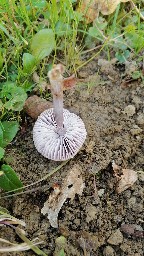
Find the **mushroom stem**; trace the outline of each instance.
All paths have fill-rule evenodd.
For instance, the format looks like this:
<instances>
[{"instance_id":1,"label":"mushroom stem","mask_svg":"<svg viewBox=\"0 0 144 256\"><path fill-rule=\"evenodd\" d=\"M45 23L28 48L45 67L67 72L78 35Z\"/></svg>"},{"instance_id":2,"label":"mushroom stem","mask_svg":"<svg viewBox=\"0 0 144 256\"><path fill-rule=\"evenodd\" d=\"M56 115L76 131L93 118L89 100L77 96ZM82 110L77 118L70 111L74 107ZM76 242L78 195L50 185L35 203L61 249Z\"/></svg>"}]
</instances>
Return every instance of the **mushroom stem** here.
<instances>
[{"instance_id":1,"label":"mushroom stem","mask_svg":"<svg viewBox=\"0 0 144 256\"><path fill-rule=\"evenodd\" d=\"M53 101L54 115L57 126L57 132L60 136L61 135L65 134L65 129L63 125L64 120L63 115L63 78L62 73L64 72L64 68L61 64L57 64L52 70L48 72L48 76L50 80L50 87L53 97Z\"/></svg>"},{"instance_id":2,"label":"mushroom stem","mask_svg":"<svg viewBox=\"0 0 144 256\"><path fill-rule=\"evenodd\" d=\"M60 87L62 87L60 83L59 85L58 82L55 87L55 89L54 87L52 91L51 89L53 96L53 104L54 112L55 120L57 124L57 125L59 128L63 128L63 89Z\"/></svg>"}]
</instances>

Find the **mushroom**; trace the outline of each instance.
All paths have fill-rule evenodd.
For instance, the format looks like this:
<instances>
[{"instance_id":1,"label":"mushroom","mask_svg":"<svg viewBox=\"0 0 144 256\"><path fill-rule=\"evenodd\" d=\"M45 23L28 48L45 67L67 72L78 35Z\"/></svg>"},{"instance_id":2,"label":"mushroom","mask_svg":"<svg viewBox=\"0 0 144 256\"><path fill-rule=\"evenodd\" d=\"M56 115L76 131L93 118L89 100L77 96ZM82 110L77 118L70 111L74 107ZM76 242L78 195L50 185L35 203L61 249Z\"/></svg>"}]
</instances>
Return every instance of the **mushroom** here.
<instances>
[{"instance_id":1,"label":"mushroom","mask_svg":"<svg viewBox=\"0 0 144 256\"><path fill-rule=\"evenodd\" d=\"M63 109L63 91L64 89L72 87L74 83L74 78L73 76L64 79L62 75L64 71L63 65L59 64L54 66L52 70L48 72L48 76L50 81L50 87L53 97L53 108L48 109L41 113L36 122L33 129L33 136L34 144L39 153L40 153L45 157L52 160L59 161L63 161L74 157L82 146L86 138L87 133L83 122L81 118L65 109Z\"/></svg>"}]
</instances>

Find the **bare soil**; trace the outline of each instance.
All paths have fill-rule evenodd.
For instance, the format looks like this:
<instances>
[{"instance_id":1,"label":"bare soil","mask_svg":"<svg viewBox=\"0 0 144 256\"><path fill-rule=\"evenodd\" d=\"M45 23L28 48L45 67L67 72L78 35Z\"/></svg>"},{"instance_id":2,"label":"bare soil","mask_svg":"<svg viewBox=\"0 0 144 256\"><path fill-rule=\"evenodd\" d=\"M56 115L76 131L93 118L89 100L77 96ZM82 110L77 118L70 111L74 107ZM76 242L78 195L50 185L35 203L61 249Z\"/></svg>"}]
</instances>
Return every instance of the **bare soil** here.
<instances>
[{"instance_id":1,"label":"bare soil","mask_svg":"<svg viewBox=\"0 0 144 256\"><path fill-rule=\"evenodd\" d=\"M36 185L33 190L18 196L12 198L4 199L2 202L14 216L25 221L27 225L25 230L29 239L37 237L45 242L39 246L47 255L58 255L60 248L57 238L62 235L66 237L67 241L65 245L65 255L72 256L76 255L93 256L143 256L142 246L143 204L143 191L142 184L144 180L143 167L144 160L143 157L143 142L144 110L143 106L144 96L143 85L141 80L134 81L127 83L123 87L125 76L125 66L112 65L107 71L99 67L95 59L78 73L81 82L79 86L74 90L66 92L65 97L64 104L66 108L80 116L84 122L87 130L87 138L85 143L77 155L64 166L61 170L57 172L49 179ZM21 130L15 140L7 150L7 156L11 161L11 166L16 170L24 184L27 185L38 180L43 177L61 163L51 161L45 158L38 153L34 146L32 136L32 132L34 121L27 116L27 126L25 131ZM47 217L41 214L41 210L50 193L54 183L62 184L64 178L76 163L82 170L82 174L85 186L82 196L77 195L73 201L67 200L60 211L58 219L59 225L58 229L52 228ZM115 190L116 183L112 168L112 160L122 167L134 170L138 173L138 179L134 185L120 194L117 194ZM17 236L9 227L1 227L1 237L20 242ZM1 254L4 256L7 255L31 256L36 254L30 250L25 252ZM130 224L134 224L136 232L130 233L128 229ZM125 231L120 228L124 224L128 224ZM99 76L97 74L99 68ZM134 107L127 107L130 105Z\"/></svg>"}]
</instances>

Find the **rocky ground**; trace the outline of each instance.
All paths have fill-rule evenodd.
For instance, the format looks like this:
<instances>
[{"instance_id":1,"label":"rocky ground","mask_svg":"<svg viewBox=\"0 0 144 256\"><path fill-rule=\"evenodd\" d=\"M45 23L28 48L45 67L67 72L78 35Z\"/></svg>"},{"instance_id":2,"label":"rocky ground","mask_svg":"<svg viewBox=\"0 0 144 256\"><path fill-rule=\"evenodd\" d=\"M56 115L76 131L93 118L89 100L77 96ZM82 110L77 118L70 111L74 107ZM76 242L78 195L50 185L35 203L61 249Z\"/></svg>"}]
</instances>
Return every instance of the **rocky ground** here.
<instances>
[{"instance_id":1,"label":"rocky ground","mask_svg":"<svg viewBox=\"0 0 144 256\"><path fill-rule=\"evenodd\" d=\"M142 185L144 180L143 167L143 138L144 116L143 100L144 100L143 82L140 80L134 80L129 78L133 69L132 63L122 66L118 65L114 62L108 63L101 58L99 61L94 60L81 70L78 74L80 81L75 90L65 92L64 104L66 108L80 116L85 124L87 132L87 138L85 143L79 153L55 174L48 179L36 185L32 191L2 201L3 205L7 207L11 214L16 217L25 220L27 236L31 239L37 237L45 242L39 247L48 255L59 255L60 248L63 247L66 255L71 256L87 255L96 256L143 256L142 243L143 231L142 227L143 223L142 217L143 205L143 190ZM27 185L38 180L43 177L61 163L51 161L41 156L37 151L34 146L32 138L32 132L34 121L29 117L27 117L27 125L21 130L13 143L7 150L7 157L10 159L12 167L16 170L24 184ZM50 194L54 183L59 183L62 187L63 181L73 167L75 167L82 171L82 176L85 187L81 196L77 194L73 200L68 199L62 207L58 217L58 228L52 228L47 217L42 214L41 210ZM138 176L137 182L121 193L117 193L116 188L116 178L112 166L112 160L123 169L130 169L136 172ZM8 227L1 227L1 237L13 240L20 241L13 231ZM30 255L36 255L31 251L25 252L1 254L4 255L17 255L21 256ZM66 239L63 245L59 241L59 236L64 236Z\"/></svg>"}]
</instances>

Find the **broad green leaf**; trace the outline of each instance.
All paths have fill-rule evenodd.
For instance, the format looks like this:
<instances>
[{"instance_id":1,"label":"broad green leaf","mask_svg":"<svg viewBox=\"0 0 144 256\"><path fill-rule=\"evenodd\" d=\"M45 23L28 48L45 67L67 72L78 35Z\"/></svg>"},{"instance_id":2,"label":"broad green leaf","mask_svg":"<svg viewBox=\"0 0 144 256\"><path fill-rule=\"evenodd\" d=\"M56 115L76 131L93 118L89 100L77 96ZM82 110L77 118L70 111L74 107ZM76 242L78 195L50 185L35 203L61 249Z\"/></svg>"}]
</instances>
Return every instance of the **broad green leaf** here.
<instances>
[{"instance_id":1,"label":"broad green leaf","mask_svg":"<svg viewBox=\"0 0 144 256\"><path fill-rule=\"evenodd\" d=\"M4 129L3 132L3 141L1 145L1 147L6 147L13 139L16 135L16 134L19 129L19 125L17 121L6 121L2 122L2 124Z\"/></svg>"},{"instance_id":2,"label":"broad green leaf","mask_svg":"<svg viewBox=\"0 0 144 256\"><path fill-rule=\"evenodd\" d=\"M21 94L22 93L21 89L23 88L19 87L17 87L16 84L10 81L8 81L4 83L2 87L2 92L1 90L0 96L1 98L5 98L6 97L7 99L11 99L12 95L15 95L17 93ZM18 89L20 88L20 90Z\"/></svg>"},{"instance_id":3,"label":"broad green leaf","mask_svg":"<svg viewBox=\"0 0 144 256\"><path fill-rule=\"evenodd\" d=\"M115 56L118 60L120 63L124 63L126 61L130 54L130 52L131 51L127 50L123 52L116 52Z\"/></svg>"},{"instance_id":4,"label":"broad green leaf","mask_svg":"<svg viewBox=\"0 0 144 256\"><path fill-rule=\"evenodd\" d=\"M58 256L65 256L64 249L61 249L58 254Z\"/></svg>"},{"instance_id":5,"label":"broad green leaf","mask_svg":"<svg viewBox=\"0 0 144 256\"><path fill-rule=\"evenodd\" d=\"M100 17L98 18L94 21L94 22L93 26L97 28L99 31L100 29L100 31L105 29L108 23L107 22L104 18Z\"/></svg>"},{"instance_id":6,"label":"broad green leaf","mask_svg":"<svg viewBox=\"0 0 144 256\"><path fill-rule=\"evenodd\" d=\"M9 82L5 82L7 83L4 83L0 94L0 98L5 98L9 100L10 101L6 101L6 103L4 105L5 108L9 110L17 111L21 111L24 105L25 101L27 97L27 95L23 88L16 86L15 83Z\"/></svg>"},{"instance_id":7,"label":"broad green leaf","mask_svg":"<svg viewBox=\"0 0 144 256\"><path fill-rule=\"evenodd\" d=\"M140 71L136 70L138 71L134 71L132 75L132 78L135 79L141 78L142 75Z\"/></svg>"},{"instance_id":8,"label":"broad green leaf","mask_svg":"<svg viewBox=\"0 0 144 256\"><path fill-rule=\"evenodd\" d=\"M31 73L36 64L36 62L35 58L32 54L26 53L24 53L23 56L23 68L24 72L29 73Z\"/></svg>"},{"instance_id":9,"label":"broad green leaf","mask_svg":"<svg viewBox=\"0 0 144 256\"><path fill-rule=\"evenodd\" d=\"M16 97L14 97L4 104L4 107L9 110L17 111L21 111L23 108L25 101L27 97L26 93L23 94L25 95L14 96Z\"/></svg>"},{"instance_id":10,"label":"broad green leaf","mask_svg":"<svg viewBox=\"0 0 144 256\"><path fill-rule=\"evenodd\" d=\"M41 9L46 7L47 5L47 1L45 0L33 0L29 3L31 3L31 7L32 6L35 8ZM28 0L28 2L29 2L29 1Z\"/></svg>"},{"instance_id":11,"label":"broad green leaf","mask_svg":"<svg viewBox=\"0 0 144 256\"><path fill-rule=\"evenodd\" d=\"M95 27L90 27L88 32L89 36L96 38L101 41L103 40L103 37L101 32Z\"/></svg>"},{"instance_id":12,"label":"broad green leaf","mask_svg":"<svg viewBox=\"0 0 144 256\"><path fill-rule=\"evenodd\" d=\"M12 168L8 165L3 164L0 169L0 187L6 191L10 191L18 188L22 188L23 185L22 184L18 177Z\"/></svg>"},{"instance_id":13,"label":"broad green leaf","mask_svg":"<svg viewBox=\"0 0 144 256\"><path fill-rule=\"evenodd\" d=\"M69 35L72 33L72 29L69 24L64 23L60 21L58 21L55 28L55 32L58 36L62 37L60 36Z\"/></svg>"},{"instance_id":14,"label":"broad green leaf","mask_svg":"<svg viewBox=\"0 0 144 256\"><path fill-rule=\"evenodd\" d=\"M33 91L32 90L34 87L35 86L34 83L30 82L31 81L26 81L23 86L24 91L27 92Z\"/></svg>"},{"instance_id":15,"label":"broad green leaf","mask_svg":"<svg viewBox=\"0 0 144 256\"><path fill-rule=\"evenodd\" d=\"M31 49L32 53L38 61L39 60L40 60L47 56L51 53L55 46L55 39L53 31L50 29L43 29L41 30L33 36L31 44Z\"/></svg>"},{"instance_id":16,"label":"broad green leaf","mask_svg":"<svg viewBox=\"0 0 144 256\"><path fill-rule=\"evenodd\" d=\"M0 98L5 98L5 97L9 99L11 96L11 91L14 89L12 88L16 85L12 82L6 82L2 85L2 89L0 93Z\"/></svg>"},{"instance_id":17,"label":"broad green leaf","mask_svg":"<svg viewBox=\"0 0 144 256\"><path fill-rule=\"evenodd\" d=\"M0 160L3 158L5 151L1 146L0 149Z\"/></svg>"}]
</instances>

